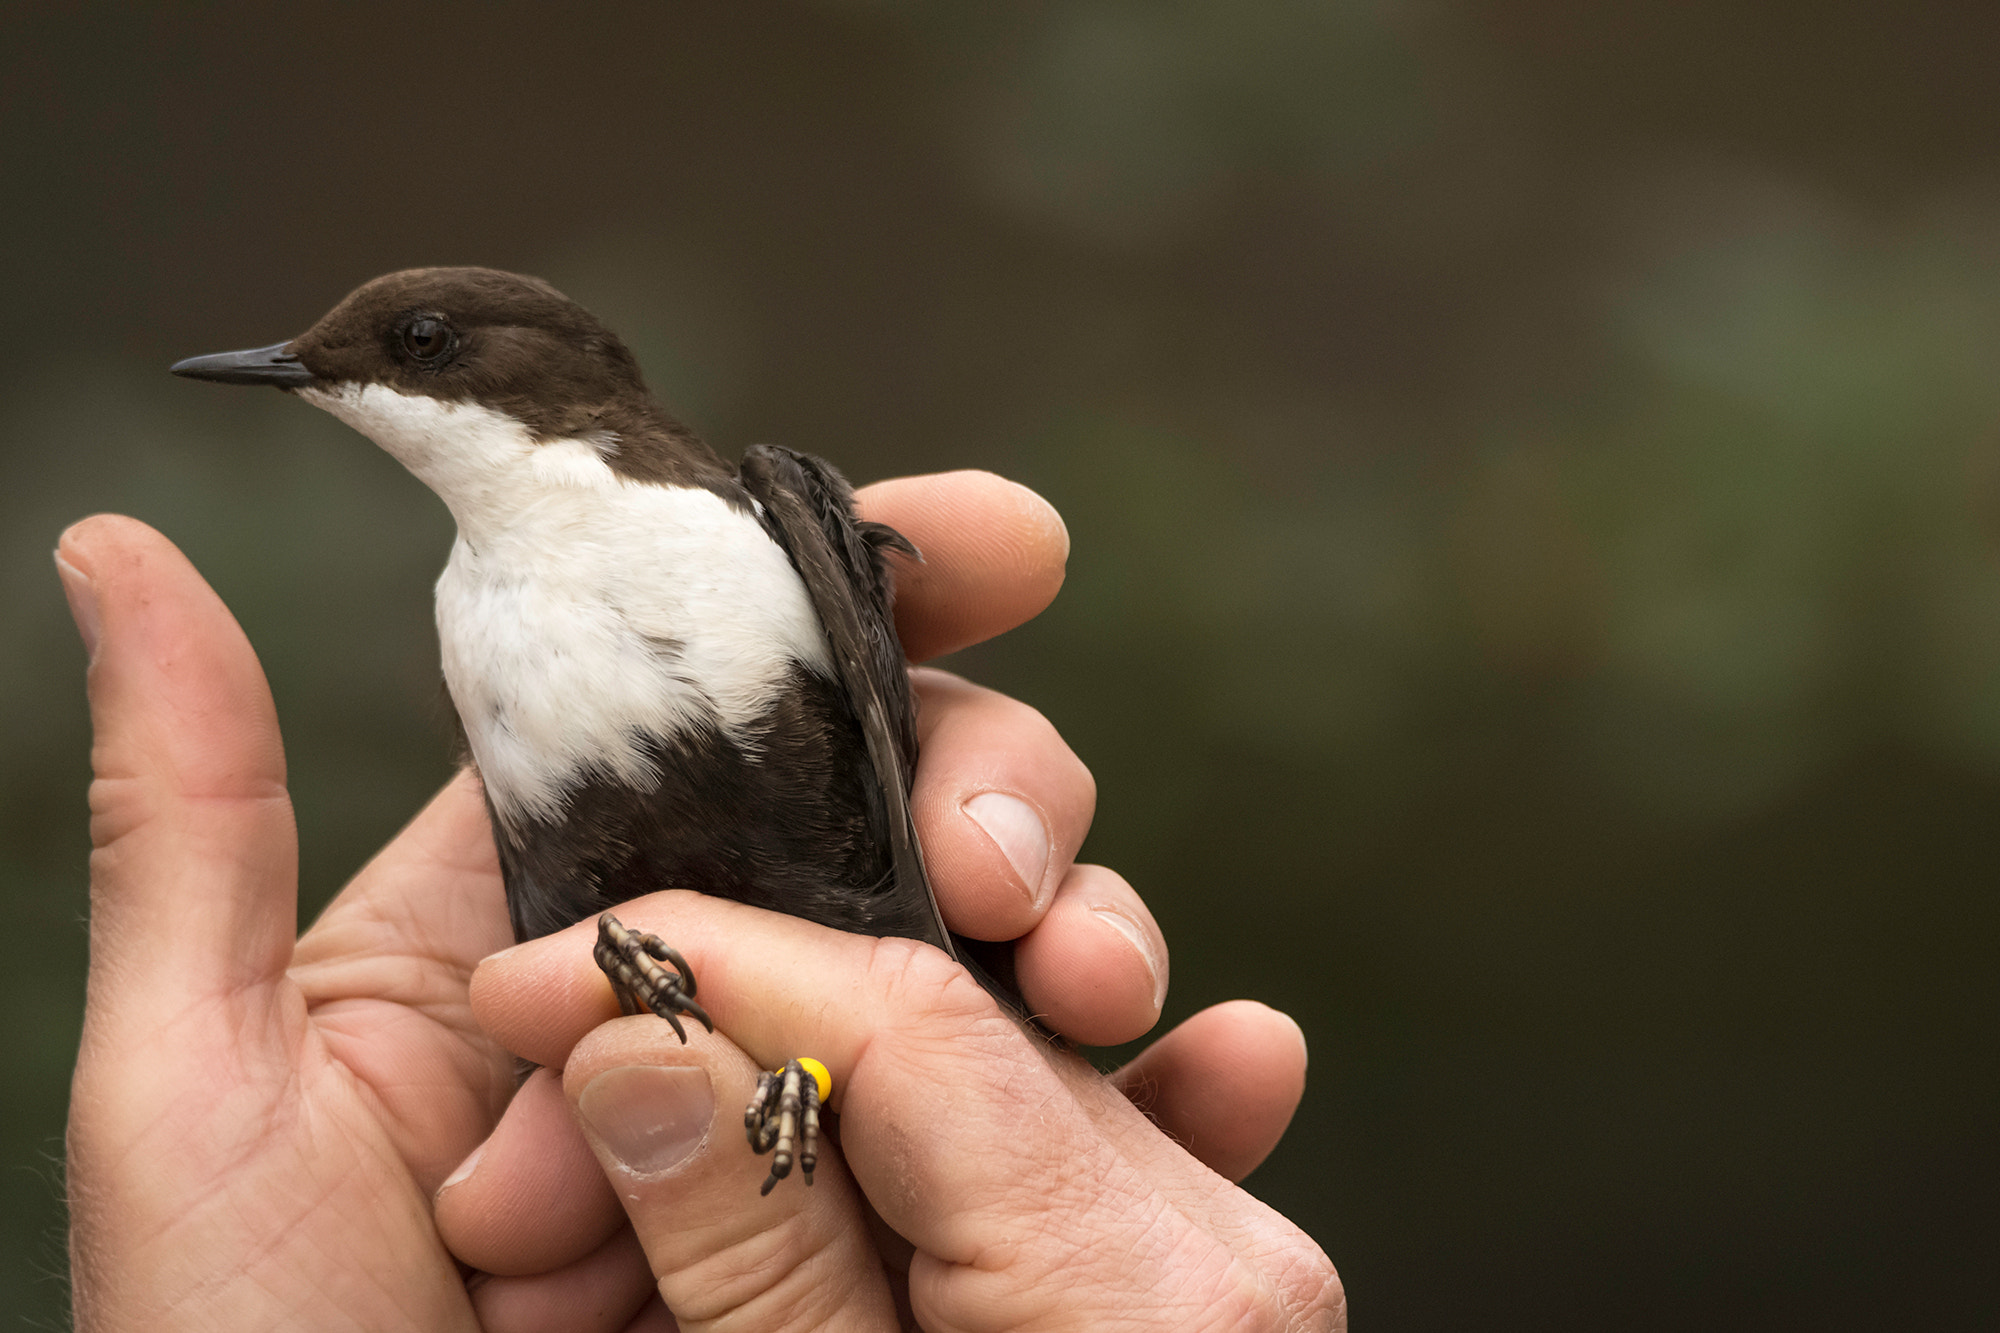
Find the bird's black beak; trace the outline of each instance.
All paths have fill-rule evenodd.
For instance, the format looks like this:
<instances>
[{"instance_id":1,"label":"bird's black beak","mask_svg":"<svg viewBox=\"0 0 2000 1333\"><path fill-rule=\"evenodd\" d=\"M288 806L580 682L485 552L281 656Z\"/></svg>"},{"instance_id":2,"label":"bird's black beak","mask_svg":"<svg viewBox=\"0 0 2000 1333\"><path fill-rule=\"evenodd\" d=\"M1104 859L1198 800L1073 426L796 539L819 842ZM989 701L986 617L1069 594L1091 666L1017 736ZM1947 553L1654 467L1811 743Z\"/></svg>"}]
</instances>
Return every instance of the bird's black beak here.
<instances>
[{"instance_id":1,"label":"bird's black beak","mask_svg":"<svg viewBox=\"0 0 2000 1333\"><path fill-rule=\"evenodd\" d=\"M227 352L184 359L170 367L171 373L190 378L229 384L262 384L284 389L294 389L311 384L315 378L299 361L297 356L287 353L288 342L257 349Z\"/></svg>"}]
</instances>

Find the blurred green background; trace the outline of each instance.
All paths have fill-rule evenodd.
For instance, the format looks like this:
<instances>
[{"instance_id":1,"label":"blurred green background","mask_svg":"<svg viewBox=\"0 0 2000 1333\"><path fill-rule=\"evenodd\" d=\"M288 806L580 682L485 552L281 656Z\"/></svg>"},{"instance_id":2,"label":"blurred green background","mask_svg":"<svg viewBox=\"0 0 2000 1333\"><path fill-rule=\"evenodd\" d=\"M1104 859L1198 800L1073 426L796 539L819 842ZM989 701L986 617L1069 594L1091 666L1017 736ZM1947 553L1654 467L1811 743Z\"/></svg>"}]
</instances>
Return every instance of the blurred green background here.
<instances>
[{"instance_id":1,"label":"blurred green background","mask_svg":"<svg viewBox=\"0 0 2000 1333\"><path fill-rule=\"evenodd\" d=\"M1250 1188L1306 1226L1342 1267L1360 1329L1994 1328L2000 1235L1994 814L2000 807L2000 8L1952 5L1340 1L964 5L848 4L516 6L8 6L0 12L0 457L0 666L7 700L0 777L0 1312L61 1324L60 1128L82 997L87 732L77 649L47 556L65 522L100 508L139 514L183 546L235 609L264 658L285 720L312 911L447 773L427 591L451 534L442 506L356 435L291 400L170 380L172 359L291 336L362 278L415 263L482 263L546 275L628 335L661 395L728 453L767 440L828 454L856 477L981 465L1030 483L1062 508L1075 541L1068 588L1042 619L955 664L1042 707L1095 770L1103 796L1087 856L1117 866L1146 894L1176 949L1168 1019L1244 994L1296 1014L1314 1049L1308 1104Z\"/></svg>"}]
</instances>

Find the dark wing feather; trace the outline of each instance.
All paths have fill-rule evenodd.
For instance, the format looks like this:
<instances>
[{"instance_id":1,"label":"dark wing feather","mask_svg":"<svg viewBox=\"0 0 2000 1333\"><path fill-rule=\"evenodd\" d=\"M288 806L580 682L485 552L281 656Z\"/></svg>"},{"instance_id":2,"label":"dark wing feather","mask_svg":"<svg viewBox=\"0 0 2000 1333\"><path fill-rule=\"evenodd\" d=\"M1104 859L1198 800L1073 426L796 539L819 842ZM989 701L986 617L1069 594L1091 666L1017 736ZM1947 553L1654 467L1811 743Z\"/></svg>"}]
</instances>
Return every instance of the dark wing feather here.
<instances>
[{"instance_id":1,"label":"dark wing feather","mask_svg":"<svg viewBox=\"0 0 2000 1333\"><path fill-rule=\"evenodd\" d=\"M922 896L934 931L928 940L954 957L960 956L939 912L924 867L909 802L917 750L909 680L892 616L893 580L886 552L917 556L915 548L894 529L857 518L851 488L838 471L822 460L775 446L759 445L747 450L741 469L742 484L763 507L763 522L797 567L826 634L840 687L852 702L883 795L898 895Z\"/></svg>"}]
</instances>

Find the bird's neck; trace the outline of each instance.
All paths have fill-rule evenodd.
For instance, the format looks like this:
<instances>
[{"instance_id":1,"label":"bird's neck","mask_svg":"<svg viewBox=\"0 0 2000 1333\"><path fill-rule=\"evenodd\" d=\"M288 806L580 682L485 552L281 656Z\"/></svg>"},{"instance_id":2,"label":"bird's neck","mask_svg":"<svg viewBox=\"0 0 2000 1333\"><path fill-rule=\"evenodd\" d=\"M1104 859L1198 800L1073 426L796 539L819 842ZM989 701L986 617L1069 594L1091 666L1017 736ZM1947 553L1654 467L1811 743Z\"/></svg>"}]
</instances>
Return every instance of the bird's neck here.
<instances>
[{"instance_id":1,"label":"bird's neck","mask_svg":"<svg viewBox=\"0 0 2000 1333\"><path fill-rule=\"evenodd\" d=\"M571 438L538 439L521 420L484 404L401 393L380 384L343 383L331 387L302 389L300 394L368 436L438 495L452 513L462 538L477 550L503 545L511 534L558 516L590 510L574 503L579 492L612 496L634 482L631 454L638 453L643 467L661 470L656 456L670 448L690 476L710 478L727 471L704 444L644 438L627 439L607 429L586 430Z\"/></svg>"}]
</instances>

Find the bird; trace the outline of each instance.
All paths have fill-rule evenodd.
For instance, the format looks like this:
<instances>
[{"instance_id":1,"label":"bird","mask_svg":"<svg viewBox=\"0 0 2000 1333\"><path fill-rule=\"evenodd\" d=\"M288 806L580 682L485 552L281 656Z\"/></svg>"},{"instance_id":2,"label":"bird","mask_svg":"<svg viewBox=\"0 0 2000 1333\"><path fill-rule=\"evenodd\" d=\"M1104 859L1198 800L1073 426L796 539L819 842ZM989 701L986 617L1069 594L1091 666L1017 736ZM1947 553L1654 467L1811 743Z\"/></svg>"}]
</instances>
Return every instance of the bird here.
<instances>
[{"instance_id":1,"label":"bird","mask_svg":"<svg viewBox=\"0 0 2000 1333\"><path fill-rule=\"evenodd\" d=\"M277 345L180 360L172 374L226 384L274 386L334 415L387 451L442 499L457 527L435 600L443 678L488 809L515 938L537 938L597 915L596 956L627 1014L652 1009L686 1042L682 1015L713 1029L686 961L662 938L625 928L609 909L659 889L691 888L853 932L923 940L965 963L991 992L1012 1003L1005 959L980 958L946 928L927 875L909 804L917 749L913 698L893 618L895 561L921 558L901 533L858 517L849 483L824 459L772 445L753 445L735 467L655 401L629 348L587 310L541 279L480 267L430 267L393 272L360 285L302 334ZM824 1067L801 1057L762 1077L744 1122L753 1149L774 1152L766 1193L797 1164L810 1185L827 1082Z\"/></svg>"}]
</instances>

